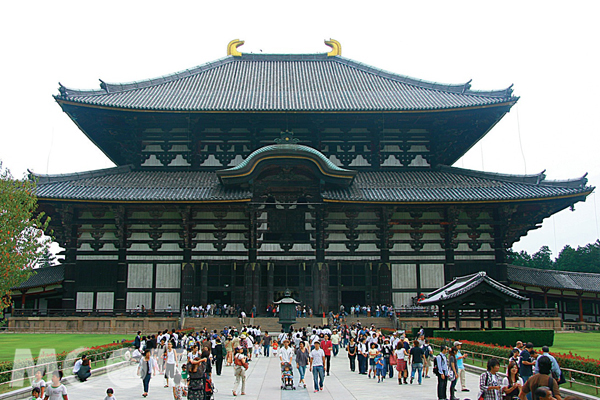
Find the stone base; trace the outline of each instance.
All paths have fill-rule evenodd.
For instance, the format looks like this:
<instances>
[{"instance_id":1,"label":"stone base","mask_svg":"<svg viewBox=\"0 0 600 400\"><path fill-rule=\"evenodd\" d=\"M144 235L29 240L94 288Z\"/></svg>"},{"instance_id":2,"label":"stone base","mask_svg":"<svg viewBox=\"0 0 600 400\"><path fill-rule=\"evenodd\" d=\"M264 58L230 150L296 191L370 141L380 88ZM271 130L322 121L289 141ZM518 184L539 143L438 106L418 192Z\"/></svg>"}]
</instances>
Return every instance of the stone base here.
<instances>
[{"instance_id":1,"label":"stone base","mask_svg":"<svg viewBox=\"0 0 600 400\"><path fill-rule=\"evenodd\" d=\"M9 332L20 333L86 333L131 334L140 331L145 333L152 332L156 333L165 329L178 329L179 318L171 317L59 317L11 317L8 322L8 328Z\"/></svg>"}]
</instances>

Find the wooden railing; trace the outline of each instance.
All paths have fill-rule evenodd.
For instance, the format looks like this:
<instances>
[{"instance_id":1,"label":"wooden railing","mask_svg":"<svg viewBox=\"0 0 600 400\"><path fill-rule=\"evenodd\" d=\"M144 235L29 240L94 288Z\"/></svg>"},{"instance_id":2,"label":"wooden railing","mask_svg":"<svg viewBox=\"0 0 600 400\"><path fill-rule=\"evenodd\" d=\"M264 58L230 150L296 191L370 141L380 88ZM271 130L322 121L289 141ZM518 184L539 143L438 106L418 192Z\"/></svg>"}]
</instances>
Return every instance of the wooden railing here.
<instances>
[{"instance_id":1,"label":"wooden railing","mask_svg":"<svg viewBox=\"0 0 600 400\"><path fill-rule=\"evenodd\" d=\"M90 316L95 317L100 317L104 316L109 317L121 316L136 317L177 317L181 314L179 310L147 310L143 311L134 309L97 310L77 309L22 309L14 308L11 315L14 317L86 317Z\"/></svg>"},{"instance_id":2,"label":"wooden railing","mask_svg":"<svg viewBox=\"0 0 600 400\"><path fill-rule=\"evenodd\" d=\"M600 330L600 323L582 322L564 322L563 325L566 330L590 331L597 330L595 331Z\"/></svg>"},{"instance_id":3,"label":"wooden railing","mask_svg":"<svg viewBox=\"0 0 600 400\"><path fill-rule=\"evenodd\" d=\"M532 309L508 309L504 312L506 317L518 317L522 318L533 317L543 318L558 317L558 310L554 308L534 308ZM419 317L438 318L438 312L437 307L422 307L417 306L413 307L395 307L396 314L401 318ZM478 318L481 315L479 311L464 310L459 312L461 316L466 317ZM491 316L495 318L500 317L501 315L500 311L492 311ZM454 311L449 309L449 315L454 317Z\"/></svg>"}]
</instances>

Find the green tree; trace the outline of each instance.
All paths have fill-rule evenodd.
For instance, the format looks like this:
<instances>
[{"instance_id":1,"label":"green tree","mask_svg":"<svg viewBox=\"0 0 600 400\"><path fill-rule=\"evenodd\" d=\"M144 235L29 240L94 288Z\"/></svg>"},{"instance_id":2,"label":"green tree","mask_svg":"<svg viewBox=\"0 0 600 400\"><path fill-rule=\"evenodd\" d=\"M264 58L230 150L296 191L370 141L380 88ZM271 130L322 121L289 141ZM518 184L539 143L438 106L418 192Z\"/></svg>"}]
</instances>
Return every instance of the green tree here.
<instances>
[{"instance_id":1,"label":"green tree","mask_svg":"<svg viewBox=\"0 0 600 400\"><path fill-rule=\"evenodd\" d=\"M518 252L510 251L508 253L508 262L514 265L522 266L531 268L544 269L555 269L555 264L551 257L552 253L548 246L542 246L539 251L533 254L534 255L530 255L525 251Z\"/></svg>"},{"instance_id":2,"label":"green tree","mask_svg":"<svg viewBox=\"0 0 600 400\"><path fill-rule=\"evenodd\" d=\"M39 259L38 258L37 265L40 267L51 267L55 265L57 259L55 255L51 252L49 248L47 248L43 253Z\"/></svg>"},{"instance_id":3,"label":"green tree","mask_svg":"<svg viewBox=\"0 0 600 400\"><path fill-rule=\"evenodd\" d=\"M0 311L10 305L10 288L18 285L29 277L36 263L48 248L51 238L43 236L43 231L48 228L49 219L42 213L36 215L37 201L35 194L35 182L28 179L14 179L8 169L4 169L0 161Z\"/></svg>"}]
</instances>

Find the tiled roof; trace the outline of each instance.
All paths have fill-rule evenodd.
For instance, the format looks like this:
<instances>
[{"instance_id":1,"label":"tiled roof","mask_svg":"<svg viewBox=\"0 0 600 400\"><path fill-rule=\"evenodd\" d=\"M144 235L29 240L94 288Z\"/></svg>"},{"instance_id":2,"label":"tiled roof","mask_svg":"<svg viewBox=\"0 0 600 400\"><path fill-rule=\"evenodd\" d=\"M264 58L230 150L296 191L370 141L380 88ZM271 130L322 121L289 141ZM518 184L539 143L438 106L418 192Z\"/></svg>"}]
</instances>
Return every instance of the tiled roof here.
<instances>
[{"instance_id":1,"label":"tiled roof","mask_svg":"<svg viewBox=\"0 0 600 400\"><path fill-rule=\"evenodd\" d=\"M556 289L572 290L577 291L593 292L600 293L600 274L550 270L546 270L510 265L507 268L508 281L515 283L520 283L526 285Z\"/></svg>"},{"instance_id":2,"label":"tiled roof","mask_svg":"<svg viewBox=\"0 0 600 400\"><path fill-rule=\"evenodd\" d=\"M436 202L513 200L546 198L575 195L590 192L593 188L587 187L585 178L568 181L546 181L543 174L527 176L506 175L482 172L450 167L441 167L434 170L371 171L358 173L352 185L346 188L329 188L323 192L323 199L335 201L379 202Z\"/></svg>"},{"instance_id":3,"label":"tiled roof","mask_svg":"<svg viewBox=\"0 0 600 400\"><path fill-rule=\"evenodd\" d=\"M38 175L37 196L42 198L84 200L97 201L227 201L248 199L252 196L247 190L222 186L219 182L215 172L197 171L135 171L129 166L120 167L77 174L60 175L50 176Z\"/></svg>"},{"instance_id":4,"label":"tiled roof","mask_svg":"<svg viewBox=\"0 0 600 400\"><path fill-rule=\"evenodd\" d=\"M51 284L55 284L60 283L64 280L64 266L60 265L48 267L34 269L32 275L25 281L16 287L12 288L13 290L26 289L35 287L46 286Z\"/></svg>"},{"instance_id":5,"label":"tiled roof","mask_svg":"<svg viewBox=\"0 0 600 400\"><path fill-rule=\"evenodd\" d=\"M426 299L421 301L419 305L431 305L445 302L461 296L473 290L479 286L485 284L513 299L519 301L527 301L526 297L519 295L518 291L502 284L489 277L484 271L470 275L456 278L451 282L444 286L429 294Z\"/></svg>"},{"instance_id":6,"label":"tiled roof","mask_svg":"<svg viewBox=\"0 0 600 400\"><path fill-rule=\"evenodd\" d=\"M525 176L513 176L479 172L449 167L445 167L434 170L359 171L348 188L330 186L321 194L325 200L367 202L430 202L485 201L531 199L587 194L594 188L586 186L586 178L569 181L545 181L543 175ZM102 201L213 201L248 200L252 198L252 193L245 189L224 186L219 182L216 171L181 171L133 170L131 166L114 168L75 174L48 176L38 174L37 194L39 198Z\"/></svg>"},{"instance_id":7,"label":"tiled roof","mask_svg":"<svg viewBox=\"0 0 600 400\"><path fill-rule=\"evenodd\" d=\"M229 56L188 70L155 79L125 84L109 84L101 81L101 90L73 90L60 85L60 95L54 97L60 102L64 100L97 106L146 110L196 111L400 111L450 109L483 106L516 101L511 88L497 91L472 91L469 84L450 85L428 82L384 71L340 56L328 57L324 54L291 55L245 54L240 57Z\"/></svg>"}]
</instances>

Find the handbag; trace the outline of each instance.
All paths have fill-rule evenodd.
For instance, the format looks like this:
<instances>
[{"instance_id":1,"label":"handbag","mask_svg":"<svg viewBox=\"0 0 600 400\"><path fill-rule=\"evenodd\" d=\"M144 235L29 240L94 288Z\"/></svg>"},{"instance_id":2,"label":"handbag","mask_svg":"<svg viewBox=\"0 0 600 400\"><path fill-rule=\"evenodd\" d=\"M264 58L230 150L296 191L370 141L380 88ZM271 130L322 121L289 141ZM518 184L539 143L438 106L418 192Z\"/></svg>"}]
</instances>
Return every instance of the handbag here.
<instances>
[{"instance_id":1,"label":"handbag","mask_svg":"<svg viewBox=\"0 0 600 400\"><path fill-rule=\"evenodd\" d=\"M394 352L392 352L389 358L389 363L392 365L396 365L397 363L397 358Z\"/></svg>"}]
</instances>

